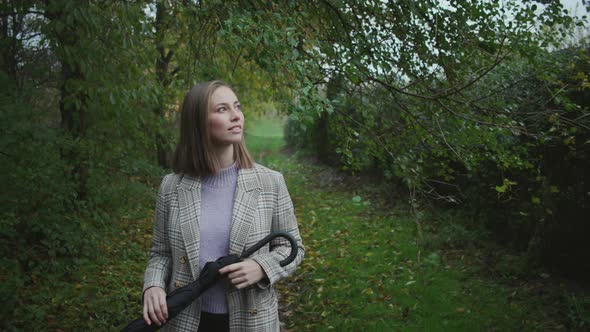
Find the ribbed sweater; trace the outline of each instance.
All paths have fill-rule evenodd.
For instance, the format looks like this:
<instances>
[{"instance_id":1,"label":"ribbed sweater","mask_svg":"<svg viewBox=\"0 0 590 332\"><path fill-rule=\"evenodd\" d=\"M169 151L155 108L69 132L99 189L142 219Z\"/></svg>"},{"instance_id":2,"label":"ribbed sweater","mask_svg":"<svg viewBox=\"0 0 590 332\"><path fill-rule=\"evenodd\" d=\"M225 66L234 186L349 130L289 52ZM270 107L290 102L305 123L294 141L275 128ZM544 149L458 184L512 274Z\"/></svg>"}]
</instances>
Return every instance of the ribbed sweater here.
<instances>
[{"instance_id":1,"label":"ribbed sweater","mask_svg":"<svg viewBox=\"0 0 590 332\"><path fill-rule=\"evenodd\" d=\"M229 241L232 219L232 214L235 191L237 184L238 170L236 162L232 166L222 169L218 174L211 176L205 176L201 178L200 245L200 268L202 269L207 262L216 260L218 258L229 254ZM228 313L228 306L226 297L227 285L225 281L220 281L201 295L202 311L213 313Z\"/></svg>"}]
</instances>

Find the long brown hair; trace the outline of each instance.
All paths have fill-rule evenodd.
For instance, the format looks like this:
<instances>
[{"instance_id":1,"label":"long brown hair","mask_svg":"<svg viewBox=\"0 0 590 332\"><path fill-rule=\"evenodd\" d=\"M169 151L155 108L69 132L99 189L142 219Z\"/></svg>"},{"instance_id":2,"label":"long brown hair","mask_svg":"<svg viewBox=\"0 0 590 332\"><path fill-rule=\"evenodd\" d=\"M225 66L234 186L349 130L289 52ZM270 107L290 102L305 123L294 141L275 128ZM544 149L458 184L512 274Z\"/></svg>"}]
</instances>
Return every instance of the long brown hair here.
<instances>
[{"instance_id":1,"label":"long brown hair","mask_svg":"<svg viewBox=\"0 0 590 332\"><path fill-rule=\"evenodd\" d=\"M210 99L215 90L221 87L231 88L232 87L220 80L218 80L197 84L187 92L180 108L181 117L180 126L180 138L176 148L172 164L173 169L175 173L197 176L212 175L217 173L221 168L219 161L213 151L212 144L207 123L210 106ZM251 168L255 165L245 145L244 137L240 142L233 144L234 155L238 168Z\"/></svg>"}]
</instances>

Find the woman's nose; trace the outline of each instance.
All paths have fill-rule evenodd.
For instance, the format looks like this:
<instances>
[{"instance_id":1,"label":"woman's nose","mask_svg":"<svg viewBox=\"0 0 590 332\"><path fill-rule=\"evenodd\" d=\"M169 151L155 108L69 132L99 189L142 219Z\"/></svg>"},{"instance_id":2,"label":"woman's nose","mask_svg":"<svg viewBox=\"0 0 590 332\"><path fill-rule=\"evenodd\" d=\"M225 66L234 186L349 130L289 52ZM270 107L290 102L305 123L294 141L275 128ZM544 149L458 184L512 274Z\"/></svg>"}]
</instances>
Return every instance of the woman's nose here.
<instances>
[{"instance_id":1,"label":"woman's nose","mask_svg":"<svg viewBox=\"0 0 590 332\"><path fill-rule=\"evenodd\" d=\"M234 121L238 120L240 119L242 115L240 111L237 108L233 107L231 113L231 120Z\"/></svg>"}]
</instances>

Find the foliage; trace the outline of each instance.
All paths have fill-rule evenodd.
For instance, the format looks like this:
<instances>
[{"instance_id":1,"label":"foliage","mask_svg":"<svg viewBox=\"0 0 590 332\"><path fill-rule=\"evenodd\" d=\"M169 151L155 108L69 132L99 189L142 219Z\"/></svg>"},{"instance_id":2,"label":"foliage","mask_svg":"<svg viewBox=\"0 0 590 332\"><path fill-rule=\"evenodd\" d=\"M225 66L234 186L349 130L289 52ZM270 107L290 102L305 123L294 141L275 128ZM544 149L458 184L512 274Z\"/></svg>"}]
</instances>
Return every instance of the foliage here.
<instances>
[{"instance_id":1,"label":"foliage","mask_svg":"<svg viewBox=\"0 0 590 332\"><path fill-rule=\"evenodd\" d=\"M13 291L31 282L31 270L49 268L52 262L59 257L75 254L83 255L88 253L88 247L78 232L84 223L73 216L67 216L67 223L63 219L66 208L74 199L71 194L74 188L73 184L66 176L64 171L66 166L59 158L59 131L40 125L44 119L35 114L17 93L6 75L1 75L2 96L1 129L3 139L0 144L3 159L1 181L5 184L0 194L0 201L2 206L0 236L3 256L2 269L2 292L8 305L3 307L2 318L10 317L10 311L18 301L17 293Z\"/></svg>"},{"instance_id":2,"label":"foliage","mask_svg":"<svg viewBox=\"0 0 590 332\"><path fill-rule=\"evenodd\" d=\"M558 1L543 6L536 1L473 2L401 1L162 1L3 1L0 5L0 155L4 187L0 192L1 295L7 300L1 315L8 329L37 330L43 322L54 328L65 309L65 329L111 329L122 324L135 309L124 301L126 294L136 299L140 265L147 245L145 209L162 168L174 145L178 104L186 90L197 82L223 77L235 86L248 116L261 115L272 107L289 113L286 139L300 147L310 147L325 161L355 173L369 172L408 189L415 216L425 219L414 193L445 202L462 203L479 225L484 223L536 257L540 248L559 248L543 259L555 262L586 261L583 256L559 256L581 240L582 217L587 209L588 125L588 50L582 47L558 52L574 24L585 24L564 14ZM252 151L258 160L273 160L268 151L281 146L276 126L267 124L248 129L247 141L258 147ZM350 205L346 213L362 214L376 201L357 191L350 196L335 196ZM391 245L377 227L394 221L380 215L368 230L382 246ZM579 327L586 323L583 303L572 299L571 320ZM375 304L377 289L361 288L362 300ZM355 242L351 250L367 263L374 258L362 256L366 243ZM129 257L128 264L136 269L131 276L113 257ZM458 226L446 232L469 237L478 233ZM431 252L424 261L440 269L440 254ZM272 127L277 137L270 140L260 135L261 128ZM312 302L300 314L324 308ZM357 219L347 219L351 229L362 226ZM121 234L135 239L122 248ZM381 258L395 260L400 256L388 251ZM410 270L419 265L399 261ZM348 290L334 295L341 300ZM82 324L78 317L92 317ZM560 168L565 159L570 168ZM413 254L420 248L406 248Z\"/></svg>"},{"instance_id":3,"label":"foliage","mask_svg":"<svg viewBox=\"0 0 590 332\"><path fill-rule=\"evenodd\" d=\"M100 240L96 232L113 222L108 212L116 212L126 200L113 190L115 177L124 176L144 176L160 172L149 161L150 143L145 136L145 129L154 120L141 109L153 98L153 92L143 82L145 57L149 57L149 52L141 51L141 7L111 2L100 7L92 4L55 1L47 3L2 3L2 43L22 39L2 56L17 58L16 67L9 67L15 63L4 63L0 73L2 116L0 149L2 156L2 180L5 185L0 192L1 219L2 285L2 292L9 305L3 307L2 316L5 321L16 314L25 319L46 317L46 312L35 305L36 301L46 301L50 295L43 293L33 296L26 291L48 285L60 289L79 264L95 259ZM57 295L67 298L67 293Z\"/></svg>"},{"instance_id":4,"label":"foliage","mask_svg":"<svg viewBox=\"0 0 590 332\"><path fill-rule=\"evenodd\" d=\"M266 154L263 163L285 174L294 203L306 249L306 257L291 282L279 284L282 296L282 316L289 330L424 330L513 329L517 327L524 330L569 329L576 330L581 318L569 319L564 313L586 317L581 304L583 299L578 299L576 308L567 298L574 295L560 289L530 281L520 271L524 258L505 251L486 240L476 222L467 220L465 214L444 212L440 210L426 211L424 217L428 221L427 238L440 240L430 242L427 247L417 245L413 217L404 203L392 209L373 188L381 184L346 178L335 170L321 165L314 165L305 160L273 154ZM487 265L487 257L501 260L492 266Z\"/></svg>"},{"instance_id":5,"label":"foliage","mask_svg":"<svg viewBox=\"0 0 590 332\"><path fill-rule=\"evenodd\" d=\"M103 189L109 196L110 210L81 217L88 226L86 230L76 230L75 236L93 247L90 253L76 252L69 256L62 256L55 258L44 264L36 257L30 270L25 274L14 265L2 264L3 268L15 266L14 274L3 274L2 293L15 297L14 306L4 308L6 315L0 325L5 331L30 331L79 330L85 328L93 330L108 331L118 330L132 318L136 316L141 297L141 285L142 275L151 241L152 213L146 209L153 208L158 177L141 179L148 182L149 186L137 179L131 182L127 177L111 176L111 181L108 185L95 189ZM106 227L92 227L97 221L101 221Z\"/></svg>"},{"instance_id":6,"label":"foliage","mask_svg":"<svg viewBox=\"0 0 590 332\"><path fill-rule=\"evenodd\" d=\"M584 24L565 16L557 2L542 8L530 1L522 4L477 2L438 6L434 4L402 4L396 8L383 4L335 4L328 10L338 15L332 29L343 31L346 37L322 43L322 38L313 50L322 53L324 77L330 77L323 92L330 103L321 114L304 107L295 108L286 130L288 142L307 147L325 157L327 151L333 151L328 161L353 172L368 172L384 178L394 185L404 183L413 206L420 207L413 194L444 203L462 204L505 241L531 254L531 263L552 261L557 243L573 257L568 265L559 268L579 275L585 268L575 266L588 258L576 250L585 241L577 239L576 244L566 245L564 239L571 239L585 227L581 220L589 207L584 201L588 180L581 170L588 167L587 144L589 130L586 86L588 50L582 48L554 51L575 24ZM570 161L569 171L563 172L564 165L556 161L564 159ZM406 17L406 24L397 23L392 17ZM568 204L559 196L572 198L577 204ZM576 229L562 232L562 238L553 236L557 230ZM557 28L555 34L548 32L549 25Z\"/></svg>"}]
</instances>

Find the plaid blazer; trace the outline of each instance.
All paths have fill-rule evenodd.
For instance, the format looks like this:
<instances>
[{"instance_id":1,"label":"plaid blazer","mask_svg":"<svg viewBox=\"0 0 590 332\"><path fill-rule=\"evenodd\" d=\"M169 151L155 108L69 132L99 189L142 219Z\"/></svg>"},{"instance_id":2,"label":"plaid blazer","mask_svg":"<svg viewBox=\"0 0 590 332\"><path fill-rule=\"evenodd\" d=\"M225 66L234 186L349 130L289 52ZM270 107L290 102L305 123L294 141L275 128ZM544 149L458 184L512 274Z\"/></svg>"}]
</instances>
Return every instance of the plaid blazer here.
<instances>
[{"instance_id":1,"label":"plaid blazer","mask_svg":"<svg viewBox=\"0 0 590 332\"><path fill-rule=\"evenodd\" d=\"M304 249L299 232L292 202L282 175L261 165L256 165L252 168L239 170L232 215L229 250L230 254L239 254L270 233L276 231L286 231L292 234L298 243L298 254L295 261L284 267L280 267L279 262L289 255L290 249L288 241L278 237L250 257L260 264L269 279L254 286L240 290L232 288L228 291L227 296L231 331L279 331L278 302L273 284L292 273L303 258ZM154 229L149 262L145 272L143 291L152 286L162 287L168 293L199 278L199 230L201 183L200 178L172 173L165 176L160 186L154 216ZM164 326L162 331L197 331L200 317L200 301L197 300Z\"/></svg>"}]
</instances>

